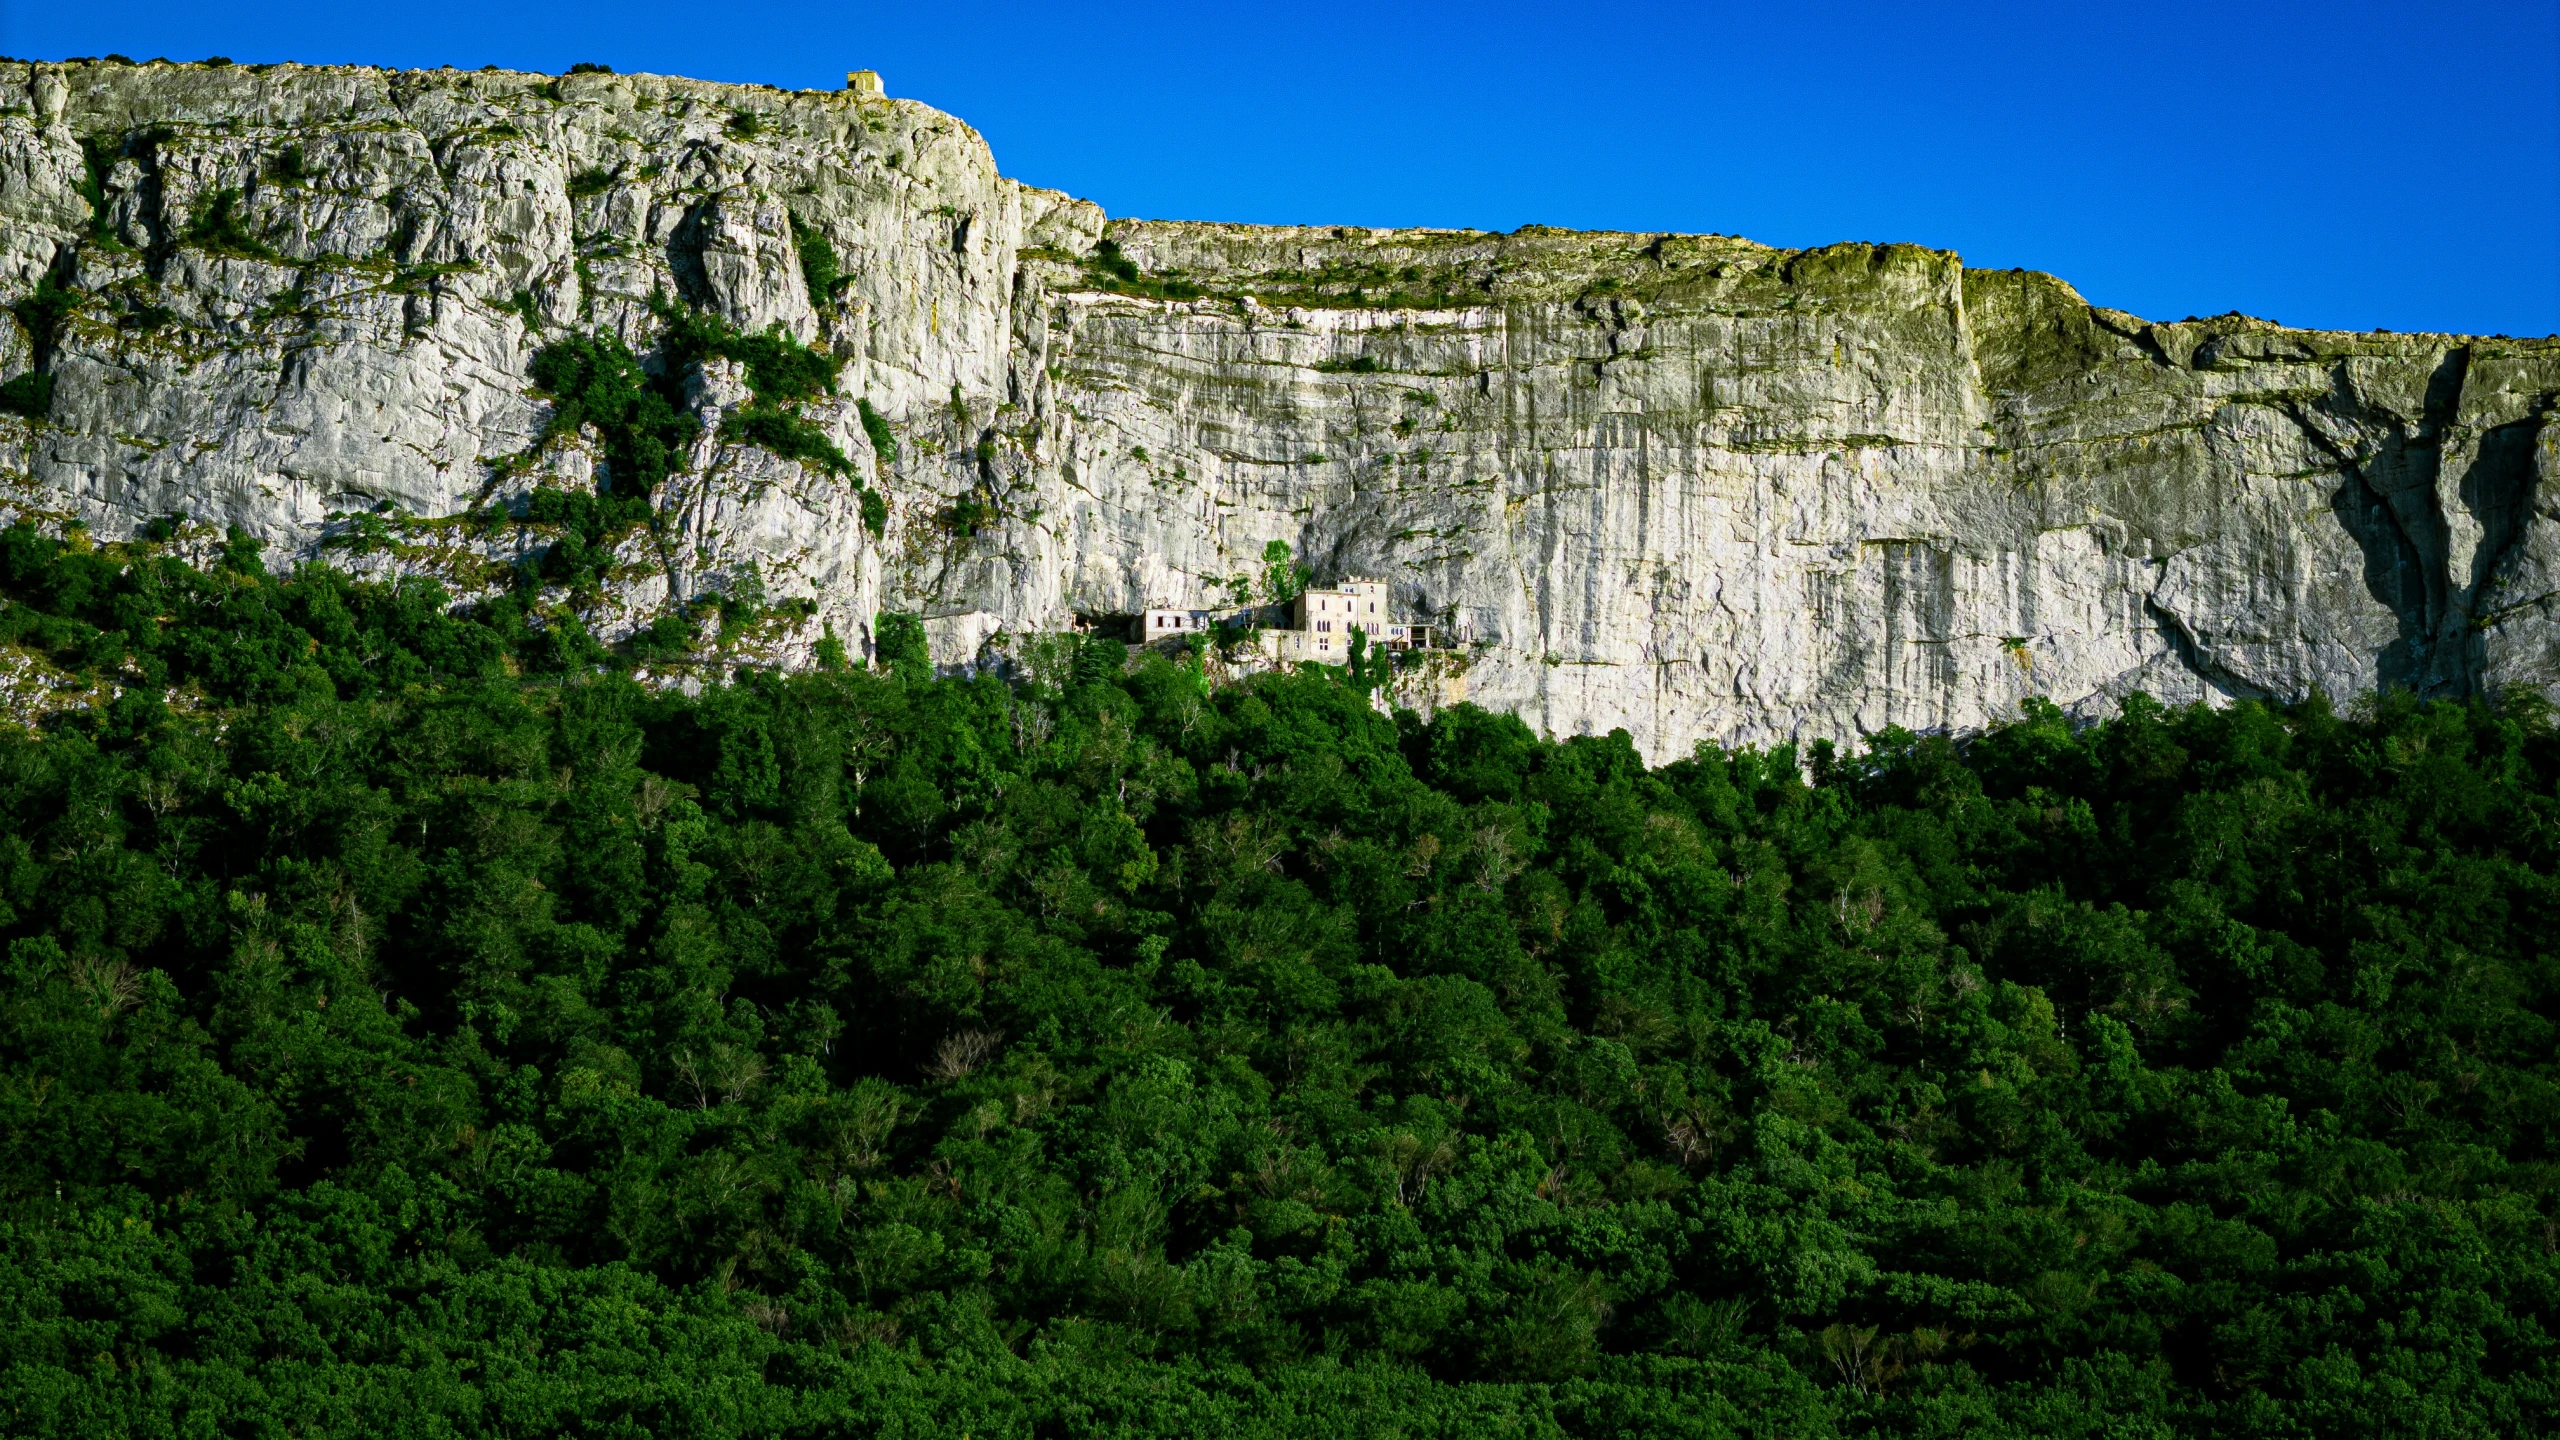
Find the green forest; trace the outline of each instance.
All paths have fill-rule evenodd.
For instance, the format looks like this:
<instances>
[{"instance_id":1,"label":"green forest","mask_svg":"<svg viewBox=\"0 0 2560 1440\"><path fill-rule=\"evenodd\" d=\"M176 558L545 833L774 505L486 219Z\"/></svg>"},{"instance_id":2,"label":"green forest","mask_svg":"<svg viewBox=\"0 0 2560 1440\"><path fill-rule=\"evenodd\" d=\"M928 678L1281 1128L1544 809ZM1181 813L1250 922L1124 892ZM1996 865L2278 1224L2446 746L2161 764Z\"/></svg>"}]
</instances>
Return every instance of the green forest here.
<instances>
[{"instance_id":1,"label":"green forest","mask_svg":"<svg viewBox=\"0 0 2560 1440\"><path fill-rule=\"evenodd\" d=\"M1480 709L1385 714L1366 674L1318 667L1213 686L1195 662L1064 640L1003 677L936 677L912 619L884 618L880 654L682 691L636 677L634 659L504 597L461 609L429 584L265 573L252 543L201 552L0 533L0 643L98 683L100 699L0 741L0 1434L203 1437L1990 1436L2514 1436L2558 1431L2560 731L2537 698L2169 708L2137 697L2097 726L2039 704L1987 735L1697 752L1650 769L1623 734L1554 740Z\"/></svg>"}]
</instances>

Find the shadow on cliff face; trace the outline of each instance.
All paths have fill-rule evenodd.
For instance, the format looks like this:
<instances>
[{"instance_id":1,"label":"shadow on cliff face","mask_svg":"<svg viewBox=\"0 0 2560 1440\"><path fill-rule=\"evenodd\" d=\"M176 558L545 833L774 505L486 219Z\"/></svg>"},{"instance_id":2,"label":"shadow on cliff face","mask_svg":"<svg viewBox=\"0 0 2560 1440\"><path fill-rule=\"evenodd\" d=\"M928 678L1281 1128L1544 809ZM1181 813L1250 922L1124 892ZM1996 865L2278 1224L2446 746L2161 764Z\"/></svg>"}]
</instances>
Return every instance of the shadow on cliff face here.
<instances>
[{"instance_id":1,"label":"shadow on cliff face","mask_svg":"<svg viewBox=\"0 0 2560 1440\"><path fill-rule=\"evenodd\" d=\"M722 300L712 285L705 260L710 225L708 201L698 201L690 207L668 236L663 253L681 298L698 308L718 310Z\"/></svg>"},{"instance_id":2,"label":"shadow on cliff face","mask_svg":"<svg viewBox=\"0 0 2560 1440\"><path fill-rule=\"evenodd\" d=\"M2539 481L2534 462L2535 445L2545 420L2533 417L2486 430L2459 486L2462 503L2478 520L2482 530L2472 558L2470 603L2466 606L2463 645L2467 667L2476 677L2486 666L2486 636L2483 626L2490 599L2511 569L2536 504Z\"/></svg>"},{"instance_id":3,"label":"shadow on cliff face","mask_svg":"<svg viewBox=\"0 0 2560 1440\"><path fill-rule=\"evenodd\" d=\"M2342 482L2331 504L2334 516L2363 552L2363 582L2369 594L2396 616L2399 635L2376 659L2377 681L2384 686L2419 687L2429 649L2431 598L2426 565L2419 545L2408 533L2396 508L2353 462L2341 460Z\"/></svg>"},{"instance_id":4,"label":"shadow on cliff face","mask_svg":"<svg viewBox=\"0 0 2560 1440\"><path fill-rule=\"evenodd\" d=\"M2469 367L2469 351L2459 348L2444 356L2429 379L2421 417L2414 427L2361 401L2342 367L2325 408L2353 422L2385 433L2381 445L2361 462L2320 438L2340 467L2342 482L2331 504L2334 516L2363 552L2366 591L2397 617L2398 638L2375 659L2378 684L2430 694L2475 694L2484 686L2485 644L2472 618L2524 530L2534 497L2533 443L2541 421L2520 421L2488 430L2469 454L2454 494L2480 531L2459 587L2451 563L2454 539L2439 484L2449 436Z\"/></svg>"}]
</instances>

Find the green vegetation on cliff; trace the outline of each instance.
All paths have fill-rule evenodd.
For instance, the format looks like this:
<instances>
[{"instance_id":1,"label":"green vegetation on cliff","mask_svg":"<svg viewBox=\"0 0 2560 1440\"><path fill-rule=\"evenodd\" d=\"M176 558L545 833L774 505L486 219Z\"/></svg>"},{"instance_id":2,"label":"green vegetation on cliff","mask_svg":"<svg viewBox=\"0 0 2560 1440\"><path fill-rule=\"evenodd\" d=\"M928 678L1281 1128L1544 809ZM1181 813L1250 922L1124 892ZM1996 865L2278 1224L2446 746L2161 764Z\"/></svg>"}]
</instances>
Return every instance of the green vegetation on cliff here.
<instances>
[{"instance_id":1,"label":"green vegetation on cliff","mask_svg":"<svg viewBox=\"0 0 2560 1440\"><path fill-rule=\"evenodd\" d=\"M799 406L833 394L841 362L779 333L743 334L718 318L657 297L651 308L663 327L651 360L645 363L612 334L568 335L546 344L531 361L530 379L554 404L543 439L577 434L582 426L594 425L603 443L610 493L579 514L605 517L596 525L572 529L578 553L564 562L555 549L549 569L569 576L600 564L613 539L650 520L649 501L701 432L701 423L687 408L686 384L707 360L729 360L742 366L752 399L726 416L720 434L838 478L854 478L853 463L818 424L801 415ZM857 490L865 525L876 535L885 530L886 501L867 484ZM886 424L862 401L859 412L866 431L885 434ZM883 462L895 461L894 440L882 453Z\"/></svg>"},{"instance_id":2,"label":"green vegetation on cliff","mask_svg":"<svg viewBox=\"0 0 2560 1440\"><path fill-rule=\"evenodd\" d=\"M0 537L0 634L69 666L149 684L0 749L0 1430L13 1435L2522 1435L2560 1424L2560 1093L2554 1058L2560 735L2533 704L2160 710L2078 730L2047 708L1964 747L1888 732L1862 756L1714 750L1649 770L1620 736L1546 743L1505 716L1381 716L1335 671L1209 689L1193 668L1089 646L1035 659L1020 681L934 679L912 618L887 618L880 671L751 677L686 698L530 641L504 610L454 617L428 589L261 575L244 544L210 574L122 547L63 547L20 529Z\"/></svg>"}]
</instances>

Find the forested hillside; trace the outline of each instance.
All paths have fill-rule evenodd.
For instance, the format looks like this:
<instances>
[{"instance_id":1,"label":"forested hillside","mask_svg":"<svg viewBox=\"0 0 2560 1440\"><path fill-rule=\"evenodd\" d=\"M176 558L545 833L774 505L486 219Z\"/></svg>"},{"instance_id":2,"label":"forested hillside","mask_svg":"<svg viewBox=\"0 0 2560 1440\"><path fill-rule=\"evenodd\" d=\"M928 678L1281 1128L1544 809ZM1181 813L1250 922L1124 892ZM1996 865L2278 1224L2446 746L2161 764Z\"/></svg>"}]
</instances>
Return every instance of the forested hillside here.
<instances>
[{"instance_id":1,"label":"forested hillside","mask_svg":"<svg viewBox=\"0 0 2560 1440\"><path fill-rule=\"evenodd\" d=\"M456 616L431 589L260 574L251 545L201 573L149 547L65 546L21 528L0 537L1 640L129 691L0 743L0 1433L36 1436L461 1436L2522 1435L2560 1428L2560 1103L2554 1054L2560 739L2538 702L2160 709L2077 730L2049 708L1964 745L1887 733L1864 755L1713 750L1649 771L1621 736L1551 743L1492 713L1378 714L1355 674L1323 669L1220 688L1164 658L1125 670L1117 644L1029 656L1017 681L934 679L913 626L890 625L886 668L748 677L689 696L636 682L624 657L498 600Z\"/></svg>"}]
</instances>

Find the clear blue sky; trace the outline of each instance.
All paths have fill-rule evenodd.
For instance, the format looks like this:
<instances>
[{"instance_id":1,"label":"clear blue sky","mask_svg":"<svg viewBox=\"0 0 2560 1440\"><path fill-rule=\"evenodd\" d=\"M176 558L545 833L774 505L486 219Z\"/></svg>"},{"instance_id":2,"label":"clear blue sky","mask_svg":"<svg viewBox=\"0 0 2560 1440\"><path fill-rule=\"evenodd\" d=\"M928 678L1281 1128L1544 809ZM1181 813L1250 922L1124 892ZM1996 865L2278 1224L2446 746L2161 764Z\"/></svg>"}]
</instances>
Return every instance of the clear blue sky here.
<instances>
[{"instance_id":1,"label":"clear blue sky","mask_svg":"<svg viewBox=\"0 0 2560 1440\"><path fill-rule=\"evenodd\" d=\"M981 129L1007 174L1090 197L1118 216L1510 228L1522 224L1737 233L1780 246L1890 239L1956 249L1974 266L2027 266L2060 274L2093 300L2160 319L2238 310L2297 325L2522 334L2560 333L2560 3L2325 3L1768 4L1343 3L1182 5L1106 0L1047 6L965 3L585 3L0 0L0 53L39 59L84 55L563 69L573 61L791 87L834 87L850 67L881 69L891 92L938 105Z\"/></svg>"}]
</instances>

